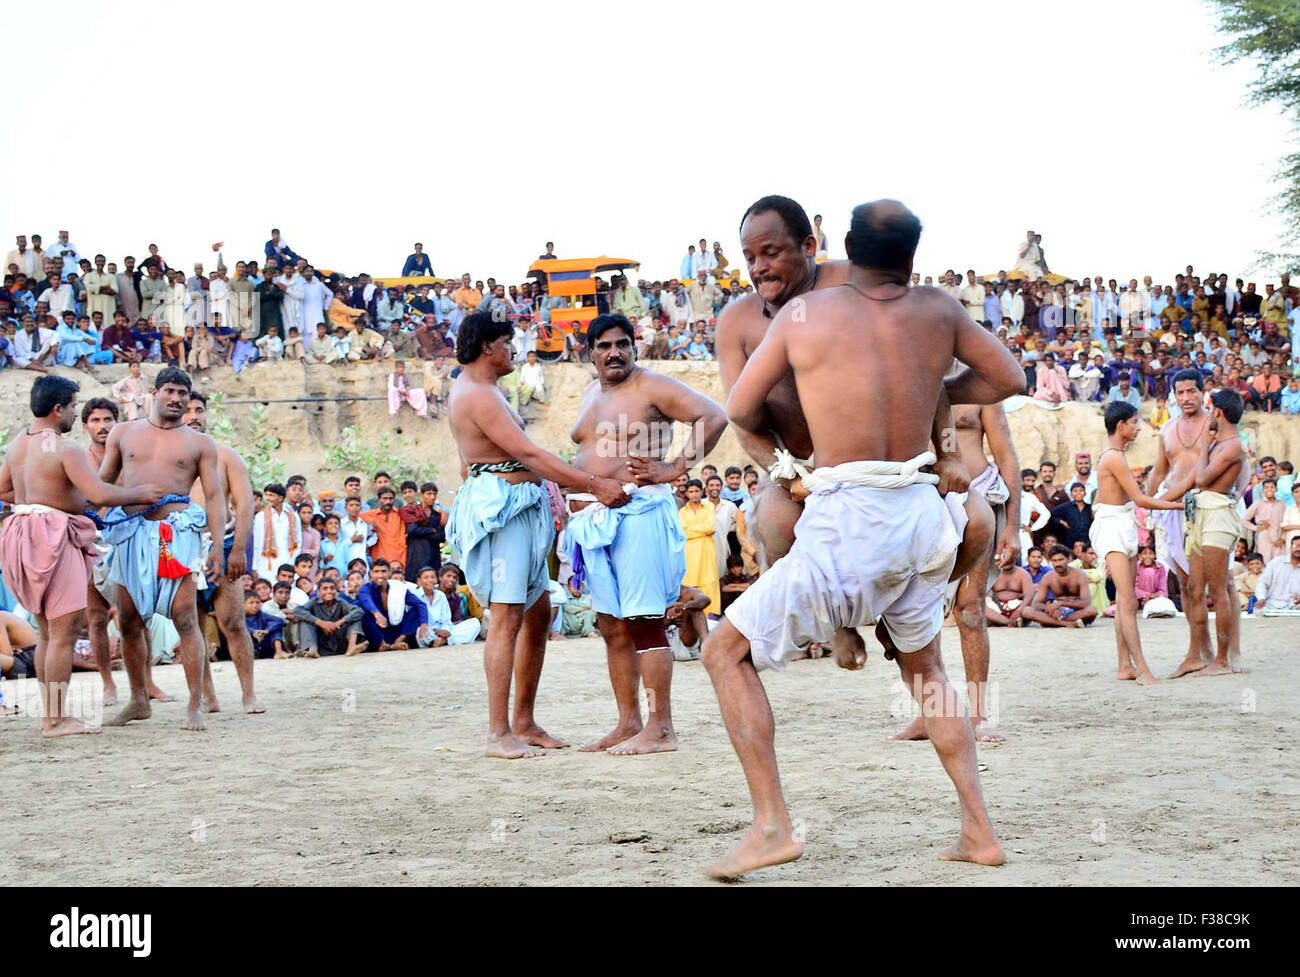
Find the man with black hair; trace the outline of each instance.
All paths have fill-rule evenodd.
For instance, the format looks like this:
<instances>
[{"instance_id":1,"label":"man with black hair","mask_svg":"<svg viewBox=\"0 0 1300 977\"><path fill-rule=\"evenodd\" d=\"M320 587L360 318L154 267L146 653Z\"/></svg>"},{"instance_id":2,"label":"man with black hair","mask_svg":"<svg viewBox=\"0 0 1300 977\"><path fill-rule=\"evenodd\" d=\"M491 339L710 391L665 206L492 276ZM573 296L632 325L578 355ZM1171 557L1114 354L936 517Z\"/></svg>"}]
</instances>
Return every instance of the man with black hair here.
<instances>
[{"instance_id":1,"label":"man with black hair","mask_svg":"<svg viewBox=\"0 0 1300 977\"><path fill-rule=\"evenodd\" d=\"M1157 680L1142 654L1137 618L1138 606L1136 587L1138 540L1135 506L1139 505L1148 510L1171 510L1182 506L1168 497L1152 498L1140 490L1125 457L1124 451L1137 437L1141 421L1133 404L1117 401L1109 404L1105 414L1105 426L1109 438L1108 446L1098 459L1098 482L1090 540L1115 588L1115 629L1118 658L1117 677L1121 680L1135 680L1140 685L1156 684Z\"/></svg>"},{"instance_id":2,"label":"man with black hair","mask_svg":"<svg viewBox=\"0 0 1300 977\"><path fill-rule=\"evenodd\" d=\"M113 589L107 578L109 549L97 534L96 541L97 559L88 583L86 621L91 650L103 685L103 706L115 705L117 699L116 685L112 676L111 657L108 632L109 611L113 597ZM95 397L86 402L81 411L82 426L91 440L86 452L96 472L102 463L109 434L119 419L119 409L114 402L102 397ZM160 690L150 689L151 694Z\"/></svg>"},{"instance_id":3,"label":"man with black hair","mask_svg":"<svg viewBox=\"0 0 1300 977\"><path fill-rule=\"evenodd\" d=\"M1217 653L1212 662L1191 670L1207 676L1247 671L1240 663L1239 626L1240 607L1232 586L1232 552L1238 539L1244 537L1244 528L1236 505L1250 474L1238 424L1245 406L1239 393L1224 388L1212 393L1208 425L1209 439L1201 444L1197 465L1180 486L1185 490L1196 489L1189 493L1186 553L1189 566L1184 608L1191 628L1203 630L1208 645L1207 586L1215 601Z\"/></svg>"},{"instance_id":4,"label":"man with black hair","mask_svg":"<svg viewBox=\"0 0 1300 977\"><path fill-rule=\"evenodd\" d=\"M106 517L105 541L113 547L109 578L117 587L115 600L132 700L110 723L120 725L152 715L147 690L145 624L154 613L169 617L180 635L183 662L190 693L185 730L204 730L202 691L207 664L206 646L199 624L193 574L202 564L202 534L205 527L224 525L227 509L219 474L218 451L213 440L183 423L190 402L191 382L187 373L171 367L161 370L155 380L154 400L145 424L137 422L116 426L109 435L100 476L132 487L147 480L160 482L166 492L156 505L112 509ZM202 479L206 504L193 503L189 494L197 477ZM225 560L213 553L212 566L218 576L226 571Z\"/></svg>"},{"instance_id":5,"label":"man with black hair","mask_svg":"<svg viewBox=\"0 0 1300 977\"><path fill-rule=\"evenodd\" d=\"M293 508L285 505L288 489L279 483L270 483L263 487L263 507L254 518L251 529L252 550L254 563L257 572L266 575L283 563L292 564L302 547L301 518Z\"/></svg>"},{"instance_id":6,"label":"man with black hair","mask_svg":"<svg viewBox=\"0 0 1300 977\"><path fill-rule=\"evenodd\" d=\"M390 580L390 563L387 559L379 558L372 561L370 568L370 580L360 588L357 602L363 613L361 620L363 631L370 646L374 651L403 650L416 647L419 630L428 622L426 606L404 582Z\"/></svg>"},{"instance_id":7,"label":"man with black hair","mask_svg":"<svg viewBox=\"0 0 1300 977\"><path fill-rule=\"evenodd\" d=\"M133 504L152 505L162 498L167 487L160 477L142 478L122 488L100 479L83 449L61 437L71 431L76 421L78 384L58 376L43 376L33 384L29 398L34 421L16 437L0 467L0 499L14 504L14 512L0 528L0 558L5 582L25 610L37 617L39 636L34 660L42 699L42 734L47 737L99 731L68 715L66 697L70 680L74 643L87 605L88 579L97 559L95 523L87 516L87 508Z\"/></svg>"},{"instance_id":8,"label":"man with black hair","mask_svg":"<svg viewBox=\"0 0 1300 977\"><path fill-rule=\"evenodd\" d=\"M571 438L578 445L573 465L591 475L626 481L631 500L626 506L607 510L591 493L569 493L565 548L580 584L586 580L607 652L609 672L619 714L614 730L579 749L622 756L673 751L678 747L671 717L670 687L673 661L664 618L666 608L677 600L686 570L686 541L670 484L713 450L726 427L726 417L719 405L677 380L637 365L633 325L618 313L593 318L586 333L597 380L585 391ZM685 426L688 434L675 460L667 461L675 422ZM649 725L642 724L637 686L644 683L649 707Z\"/></svg>"},{"instance_id":9,"label":"man with black hair","mask_svg":"<svg viewBox=\"0 0 1300 977\"><path fill-rule=\"evenodd\" d=\"M227 572L223 575L215 573L210 560L205 569L206 581L210 589L210 604L220 631L224 637L241 686L243 707L248 714L265 713L265 708L258 703L254 691L253 649L245 622L240 581L247 568L247 551L252 534L254 511L251 479L242 457L228 446L215 442L217 447L221 495L228 501L228 512L222 524L221 544ZM201 391L192 390L184 422L195 431L207 433L207 398ZM212 705L216 700L209 668L205 673L205 694ZM209 529L208 546L216 546L216 533ZM191 492L196 495L201 489L201 479Z\"/></svg>"},{"instance_id":10,"label":"man with black hair","mask_svg":"<svg viewBox=\"0 0 1300 977\"><path fill-rule=\"evenodd\" d=\"M744 214L740 228L742 249L756 293L726 307L718 320L715 347L723 388L730 392L745 365L765 338L774 316L789 303L799 301L796 311L802 316L805 302L813 293L845 284L852 264L847 261L815 262L816 242L805 210L790 198L773 194L759 199ZM800 475L812 464L812 444L794 380L788 375L772 388L765 404L766 424L756 432L737 430L738 441L754 460L770 471L772 478L754 497L753 518L746 521L751 537L758 545L760 566L767 568L789 551L806 494ZM951 411L945 395L936 404L931 436L937 457L935 467L940 495L967 490L970 477L956 456ZM963 575L991 538L994 526L993 514L980 495L967 500L967 523L954 573ZM845 629L837 633L831 643L836 660L842 667L857 669L866 661L865 645L855 630Z\"/></svg>"},{"instance_id":11,"label":"man with black hair","mask_svg":"<svg viewBox=\"0 0 1300 977\"><path fill-rule=\"evenodd\" d=\"M1173 375L1170 385L1181 414L1161 427L1156 459L1147 484L1156 486L1157 494L1184 482L1195 473L1203 445L1208 445L1211 435L1208 416L1203 407L1203 375L1195 369L1183 369ZM1187 526L1183 509L1154 511L1150 517L1159 562L1174 571L1185 608L1190 599L1188 577L1190 565L1185 546ZM1207 629L1188 616L1189 646L1186 656L1169 677L1174 678L1203 669L1212 657Z\"/></svg>"},{"instance_id":12,"label":"man with black hair","mask_svg":"<svg viewBox=\"0 0 1300 977\"><path fill-rule=\"evenodd\" d=\"M466 577L477 600L488 607L492 622L485 653L489 698L489 732L486 755L510 759L542 755L544 747L560 748L567 744L547 734L535 721L534 706L551 618L547 564L555 533L555 515L542 479L551 479L562 487L593 494L599 503L614 508L629 501L618 480L589 474L538 447L524 433L522 420L505 399L498 382L514 370L511 324L484 313L472 313L459 325L456 357L463 367L451 392L449 420L467 478L455 500L447 525L447 538L464 563ZM513 718L508 715L511 677L517 671L519 678Z\"/></svg>"},{"instance_id":13,"label":"man with black hair","mask_svg":"<svg viewBox=\"0 0 1300 977\"><path fill-rule=\"evenodd\" d=\"M703 657L749 785L755 812L753 829L736 850L709 870L717 878L733 878L758 867L793 860L803 854L780 789L774 749L774 720L757 669L783 668L794 651L875 619L886 631L903 678L923 708L928 735L957 790L962 808L961 839L940 857L996 866L1005 860L983 805L971 722L947 681L937 647L946 589L961 541L950 511L934 488L940 477L921 470L936 459L928 447L942 389L953 403L994 404L1022 389L1023 373L1009 353L952 298L939 290L907 288L921 227L916 217L896 200L856 207L845 245L852 263L845 285L811 292L780 309L728 395L727 412L732 423L749 432L767 432L770 392L790 375L817 459L817 468L801 476L809 494L792 549L738 598L705 642ZM888 418L888 424L845 424L844 418ZM964 368L950 375L953 358Z\"/></svg>"}]
</instances>

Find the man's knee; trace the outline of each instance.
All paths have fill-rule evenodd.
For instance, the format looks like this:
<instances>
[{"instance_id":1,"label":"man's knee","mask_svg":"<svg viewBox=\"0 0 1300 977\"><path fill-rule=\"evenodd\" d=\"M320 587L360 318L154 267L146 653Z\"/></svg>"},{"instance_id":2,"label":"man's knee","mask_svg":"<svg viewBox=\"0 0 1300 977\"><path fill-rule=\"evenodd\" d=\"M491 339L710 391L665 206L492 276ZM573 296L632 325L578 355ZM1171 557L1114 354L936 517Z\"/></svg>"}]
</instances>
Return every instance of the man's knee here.
<instances>
[{"instance_id":1,"label":"man's knee","mask_svg":"<svg viewBox=\"0 0 1300 977\"><path fill-rule=\"evenodd\" d=\"M744 636L724 617L722 622L704 638L701 651L702 662L711 676L715 675L721 670L743 660L749 653L748 643Z\"/></svg>"}]
</instances>

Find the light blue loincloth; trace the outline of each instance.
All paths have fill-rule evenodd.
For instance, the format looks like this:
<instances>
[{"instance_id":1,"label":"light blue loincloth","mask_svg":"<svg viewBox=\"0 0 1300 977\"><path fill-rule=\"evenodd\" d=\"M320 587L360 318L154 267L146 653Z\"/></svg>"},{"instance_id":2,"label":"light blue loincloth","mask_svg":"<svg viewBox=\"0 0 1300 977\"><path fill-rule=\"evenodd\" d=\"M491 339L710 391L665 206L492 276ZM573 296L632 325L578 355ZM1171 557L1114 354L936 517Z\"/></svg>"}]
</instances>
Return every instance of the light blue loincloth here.
<instances>
[{"instance_id":1,"label":"light blue loincloth","mask_svg":"<svg viewBox=\"0 0 1300 977\"><path fill-rule=\"evenodd\" d=\"M467 480L457 493L448 519L447 537L452 550L460 556L467 582L477 600L485 606L491 603L522 604L529 608L548 591L549 579L547 561L555 537L555 526L548 495L541 485L528 482L512 484L492 474L480 474Z\"/></svg>"},{"instance_id":2,"label":"light blue loincloth","mask_svg":"<svg viewBox=\"0 0 1300 977\"><path fill-rule=\"evenodd\" d=\"M670 484L633 488L629 504L613 510L595 503L572 515L566 527L563 546L573 567L584 566L595 611L622 619L662 616L668 605L678 600L686 571L685 536Z\"/></svg>"},{"instance_id":3,"label":"light blue loincloth","mask_svg":"<svg viewBox=\"0 0 1300 977\"><path fill-rule=\"evenodd\" d=\"M203 557L203 531L207 525L205 509L192 501L187 507L156 521L126 515L120 507L110 510L105 520L109 525L103 532L103 538L111 547L108 581L126 589L142 619L147 623L153 614L158 613L170 618L172 602L184 578L160 578L158 574L160 547L159 527L164 523L170 524L174 536L169 546L172 558L192 571L198 567Z\"/></svg>"}]
</instances>

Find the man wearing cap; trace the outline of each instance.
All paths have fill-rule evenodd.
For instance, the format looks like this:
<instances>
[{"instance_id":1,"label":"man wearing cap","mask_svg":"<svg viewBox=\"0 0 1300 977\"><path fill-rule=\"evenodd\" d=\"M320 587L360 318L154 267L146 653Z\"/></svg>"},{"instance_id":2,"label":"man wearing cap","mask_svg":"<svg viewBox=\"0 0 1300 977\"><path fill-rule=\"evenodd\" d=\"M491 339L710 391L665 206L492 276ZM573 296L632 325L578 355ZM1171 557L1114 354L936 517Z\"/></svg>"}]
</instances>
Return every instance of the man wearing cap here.
<instances>
[{"instance_id":1,"label":"man wearing cap","mask_svg":"<svg viewBox=\"0 0 1300 977\"><path fill-rule=\"evenodd\" d=\"M203 271L202 263L195 263L194 268L194 274L185 281L186 300L185 305L184 325L197 327L201 323L209 322L207 311L207 303L209 287L209 282Z\"/></svg>"},{"instance_id":2,"label":"man wearing cap","mask_svg":"<svg viewBox=\"0 0 1300 977\"><path fill-rule=\"evenodd\" d=\"M81 260L76 247L69 240L69 232L61 229L58 233L58 241L49 250L48 258L62 258L62 275L64 280L68 280L74 276Z\"/></svg>"},{"instance_id":3,"label":"man wearing cap","mask_svg":"<svg viewBox=\"0 0 1300 977\"><path fill-rule=\"evenodd\" d=\"M695 322L706 321L714 317L714 304L722 299L721 291L717 284L709 280L709 272L702 267L696 274L695 280L691 282L686 291L689 300L691 320Z\"/></svg>"}]
</instances>

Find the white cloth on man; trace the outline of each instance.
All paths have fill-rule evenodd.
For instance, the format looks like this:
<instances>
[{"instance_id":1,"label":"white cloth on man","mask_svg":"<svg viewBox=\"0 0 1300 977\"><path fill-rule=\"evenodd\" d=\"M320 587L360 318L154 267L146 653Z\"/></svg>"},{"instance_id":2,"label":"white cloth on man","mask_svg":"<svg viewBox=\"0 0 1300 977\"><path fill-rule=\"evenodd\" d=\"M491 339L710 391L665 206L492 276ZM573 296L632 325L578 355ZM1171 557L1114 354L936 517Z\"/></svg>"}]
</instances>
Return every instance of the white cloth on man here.
<instances>
[{"instance_id":1,"label":"white cloth on man","mask_svg":"<svg viewBox=\"0 0 1300 977\"><path fill-rule=\"evenodd\" d=\"M28 333L26 329L21 329L16 332L12 341L11 353L16 366L24 367L34 362L41 365L54 365L54 356L58 341L57 332L40 326L32 333Z\"/></svg>"},{"instance_id":2,"label":"white cloth on man","mask_svg":"<svg viewBox=\"0 0 1300 977\"><path fill-rule=\"evenodd\" d=\"M253 518L252 549L255 569L273 579L279 566L285 564L292 566L301 549L301 522L296 533L298 549L291 549L290 530L291 520L299 522L300 516L285 505L278 512L271 508L270 514L275 556L265 556L267 510L257 512Z\"/></svg>"},{"instance_id":3,"label":"white cloth on man","mask_svg":"<svg viewBox=\"0 0 1300 977\"><path fill-rule=\"evenodd\" d=\"M922 466L935 463L935 455L928 451L906 462L857 461L811 471L801 477L810 494L797 524L794 546L731 605L725 615L749 641L756 668L783 668L793 653L815 642L828 642L836 630L882 619L900 653L916 652L929 644L942 627L944 594L960 540L949 510L936 491L937 476L919 471Z\"/></svg>"},{"instance_id":4,"label":"white cloth on man","mask_svg":"<svg viewBox=\"0 0 1300 977\"><path fill-rule=\"evenodd\" d=\"M1020 256L1020 247L1017 248L1017 259L1014 270L1024 273L1031 281L1043 277L1042 258L1041 249L1035 242L1029 242L1024 254Z\"/></svg>"},{"instance_id":5,"label":"white cloth on man","mask_svg":"<svg viewBox=\"0 0 1300 977\"><path fill-rule=\"evenodd\" d=\"M1038 498L1035 493L1022 491L1020 508L1022 527L1029 518L1030 532L1020 529L1021 553L1027 555L1033 543L1030 533L1040 530L1046 525L1050 518L1050 511Z\"/></svg>"},{"instance_id":6,"label":"white cloth on man","mask_svg":"<svg viewBox=\"0 0 1300 977\"><path fill-rule=\"evenodd\" d=\"M282 307L282 320L286 336L288 325L298 325L300 336L304 335L301 325L302 320L303 302L305 295L305 281L302 276L295 273L291 279L288 275L282 275L275 279L275 283L285 286Z\"/></svg>"},{"instance_id":7,"label":"white cloth on man","mask_svg":"<svg viewBox=\"0 0 1300 977\"><path fill-rule=\"evenodd\" d=\"M1103 561L1108 553L1117 552L1129 558L1136 557L1138 550L1138 529L1135 517L1135 503L1131 500L1122 505L1093 502L1093 521L1089 530L1089 539L1099 559Z\"/></svg>"},{"instance_id":8,"label":"white cloth on man","mask_svg":"<svg viewBox=\"0 0 1300 977\"><path fill-rule=\"evenodd\" d=\"M315 334L317 323L329 323L325 312L333 302L333 296L328 287L316 277L309 282L296 275L302 282L303 294L299 319L291 321L286 318L284 324L284 332L287 339L289 326L297 326L300 338Z\"/></svg>"},{"instance_id":9,"label":"white cloth on man","mask_svg":"<svg viewBox=\"0 0 1300 977\"><path fill-rule=\"evenodd\" d=\"M412 593L424 604L428 615L427 623L428 631L424 638L418 638L418 645L423 648L431 647L436 637L435 630L449 631L448 645L470 644L477 638L481 624L475 617L469 617L457 623L452 622L450 607L445 595L440 589L435 589L431 598L422 588L417 586Z\"/></svg>"},{"instance_id":10,"label":"white cloth on man","mask_svg":"<svg viewBox=\"0 0 1300 977\"><path fill-rule=\"evenodd\" d=\"M714 538L716 554L716 565L720 576L726 573L727 558L730 554L728 534L736 531L738 522L738 509L735 503L720 497L714 504L715 510L715 527Z\"/></svg>"},{"instance_id":11,"label":"white cloth on man","mask_svg":"<svg viewBox=\"0 0 1300 977\"><path fill-rule=\"evenodd\" d=\"M229 299L230 291L229 282L215 276L210 280L207 295L207 305L209 312L209 324L216 324L216 315L220 314L220 321L223 326L232 326L229 313Z\"/></svg>"},{"instance_id":12,"label":"white cloth on man","mask_svg":"<svg viewBox=\"0 0 1300 977\"><path fill-rule=\"evenodd\" d=\"M1300 567L1293 566L1289 555L1284 554L1276 557L1268 563L1256 586L1257 606L1262 605L1264 612L1275 611L1300 611L1300 603L1296 603L1300 596Z\"/></svg>"}]
</instances>

